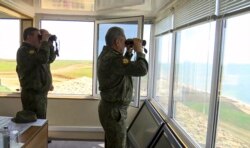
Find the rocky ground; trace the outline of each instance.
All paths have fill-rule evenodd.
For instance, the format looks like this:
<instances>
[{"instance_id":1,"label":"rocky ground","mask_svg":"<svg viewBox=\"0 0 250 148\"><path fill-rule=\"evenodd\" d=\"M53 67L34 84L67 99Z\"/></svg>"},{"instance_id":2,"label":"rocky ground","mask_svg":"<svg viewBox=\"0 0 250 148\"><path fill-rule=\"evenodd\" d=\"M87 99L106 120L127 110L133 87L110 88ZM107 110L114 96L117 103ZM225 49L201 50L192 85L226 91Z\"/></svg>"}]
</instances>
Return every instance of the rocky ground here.
<instances>
[{"instance_id":1,"label":"rocky ground","mask_svg":"<svg viewBox=\"0 0 250 148\"><path fill-rule=\"evenodd\" d=\"M82 77L80 78L68 80L61 82L53 83L54 89L51 93L60 94L77 94L92 95L92 78L84 77Z\"/></svg>"},{"instance_id":2,"label":"rocky ground","mask_svg":"<svg viewBox=\"0 0 250 148\"><path fill-rule=\"evenodd\" d=\"M184 105L181 103L177 103L177 108L179 108L177 111L177 119L181 126L184 127L185 131L195 139L200 145L204 145L206 141L207 124L208 122L207 116L203 114L192 110L188 107ZM240 138L244 135L237 135L240 133L235 133L230 130L227 129L231 128L229 126L222 123L219 123L219 125L217 131L217 139L216 148L249 148L250 146L250 141L242 138ZM249 133L244 133L248 134L249 137ZM244 131L242 132L246 132L248 131Z\"/></svg>"}]
</instances>

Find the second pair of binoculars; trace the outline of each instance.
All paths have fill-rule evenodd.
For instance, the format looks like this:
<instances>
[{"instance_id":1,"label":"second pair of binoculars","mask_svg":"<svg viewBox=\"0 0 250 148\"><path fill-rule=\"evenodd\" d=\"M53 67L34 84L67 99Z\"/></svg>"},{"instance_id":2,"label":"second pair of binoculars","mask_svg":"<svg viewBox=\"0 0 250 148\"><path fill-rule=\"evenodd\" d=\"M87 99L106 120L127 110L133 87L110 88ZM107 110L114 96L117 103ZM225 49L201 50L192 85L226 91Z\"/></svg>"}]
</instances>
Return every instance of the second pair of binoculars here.
<instances>
[{"instance_id":1,"label":"second pair of binoculars","mask_svg":"<svg viewBox=\"0 0 250 148\"><path fill-rule=\"evenodd\" d=\"M48 40L49 41L51 41L52 42L57 40L57 36L55 35L51 35ZM42 35L38 35L38 37L41 41L42 38Z\"/></svg>"},{"instance_id":2,"label":"second pair of binoculars","mask_svg":"<svg viewBox=\"0 0 250 148\"><path fill-rule=\"evenodd\" d=\"M134 44L134 43L133 39L129 39L131 38L127 39L125 42L125 45L129 46L133 46ZM146 41L144 40L142 40L142 46L145 46L146 45Z\"/></svg>"},{"instance_id":3,"label":"second pair of binoculars","mask_svg":"<svg viewBox=\"0 0 250 148\"><path fill-rule=\"evenodd\" d=\"M134 46L134 42L133 39L129 39L131 38L127 39L125 42L125 45L128 46L133 47ZM142 40L142 46L145 46L146 45L146 41L144 40ZM146 48L144 48L144 52L147 53L148 52Z\"/></svg>"}]
</instances>

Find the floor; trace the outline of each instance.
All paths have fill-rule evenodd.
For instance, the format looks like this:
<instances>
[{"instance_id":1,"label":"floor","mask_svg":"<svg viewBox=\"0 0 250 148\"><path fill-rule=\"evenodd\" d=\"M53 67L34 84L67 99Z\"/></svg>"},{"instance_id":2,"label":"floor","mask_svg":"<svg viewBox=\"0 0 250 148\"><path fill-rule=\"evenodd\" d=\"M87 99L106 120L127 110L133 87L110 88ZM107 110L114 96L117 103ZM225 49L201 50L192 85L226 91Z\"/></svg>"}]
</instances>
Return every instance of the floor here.
<instances>
[{"instance_id":1,"label":"floor","mask_svg":"<svg viewBox=\"0 0 250 148\"><path fill-rule=\"evenodd\" d=\"M51 143L48 144L48 148L104 148L104 142L90 141L66 141L56 140L52 140Z\"/></svg>"}]
</instances>

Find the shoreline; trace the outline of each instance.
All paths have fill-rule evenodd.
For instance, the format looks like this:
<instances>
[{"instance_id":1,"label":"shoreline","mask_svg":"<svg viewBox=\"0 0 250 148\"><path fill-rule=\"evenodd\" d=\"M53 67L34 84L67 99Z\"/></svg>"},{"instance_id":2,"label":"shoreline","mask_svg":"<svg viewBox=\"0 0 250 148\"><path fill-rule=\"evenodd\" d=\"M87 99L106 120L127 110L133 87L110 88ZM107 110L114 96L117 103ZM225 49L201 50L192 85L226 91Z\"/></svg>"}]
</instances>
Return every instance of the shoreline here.
<instances>
[{"instance_id":1,"label":"shoreline","mask_svg":"<svg viewBox=\"0 0 250 148\"><path fill-rule=\"evenodd\" d=\"M220 101L224 101L233 105L239 109L240 110L249 115L250 115L250 104L244 102L238 99L233 97L225 96L221 95L223 96L219 96ZM190 92L192 91L207 94L205 95L209 95L209 92L201 90L202 89L197 89L187 85L183 84L182 84L177 87L180 87L180 89L183 89L182 91L186 92L184 91ZM182 88L181 87L182 85Z\"/></svg>"},{"instance_id":2,"label":"shoreline","mask_svg":"<svg viewBox=\"0 0 250 148\"><path fill-rule=\"evenodd\" d=\"M62 92L72 94L91 94L92 92L92 78L86 77L78 77L80 78L66 80L66 78L63 82L61 79L58 83L56 80L57 80L57 77L54 77L53 80L55 90L49 93L60 93ZM250 104L244 102L236 98L228 96L219 96L220 101L224 101L233 105L239 109L240 110L249 115L250 115ZM178 86L181 91L185 93L186 92L193 92L191 91L197 92L203 94L209 95L209 93L200 89L197 89L190 86L183 84L178 85ZM12 79L6 78L2 79L2 84L6 84L3 86L7 85L12 87L9 88L15 92L17 84L12 82L18 82L18 80L16 77Z\"/></svg>"},{"instance_id":3,"label":"shoreline","mask_svg":"<svg viewBox=\"0 0 250 148\"><path fill-rule=\"evenodd\" d=\"M234 98L231 98L224 96L219 97L223 100L221 101L224 101L232 104L245 113L249 114L250 116L250 105Z\"/></svg>"}]
</instances>

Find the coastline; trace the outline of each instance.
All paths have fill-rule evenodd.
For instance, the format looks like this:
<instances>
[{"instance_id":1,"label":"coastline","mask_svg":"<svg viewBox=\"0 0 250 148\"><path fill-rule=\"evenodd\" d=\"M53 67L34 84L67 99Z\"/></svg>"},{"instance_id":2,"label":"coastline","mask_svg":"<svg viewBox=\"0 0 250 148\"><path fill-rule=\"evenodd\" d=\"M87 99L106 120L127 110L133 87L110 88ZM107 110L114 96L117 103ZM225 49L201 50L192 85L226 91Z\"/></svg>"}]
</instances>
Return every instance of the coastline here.
<instances>
[{"instance_id":1,"label":"coastline","mask_svg":"<svg viewBox=\"0 0 250 148\"><path fill-rule=\"evenodd\" d=\"M229 103L232 104L239 109L245 113L249 115L250 115L250 104L248 104L237 99L231 97L221 96L220 98L221 100Z\"/></svg>"},{"instance_id":2,"label":"coastline","mask_svg":"<svg viewBox=\"0 0 250 148\"><path fill-rule=\"evenodd\" d=\"M220 95L222 96L219 96L220 101L224 101L233 105L239 109L243 112L249 115L250 115L250 104L244 102L236 98L230 96L226 96ZM178 86L180 90L181 88L182 92L186 93L191 92L197 92L202 94L209 95L209 92L194 88L192 86L184 85L186 84L182 84L178 85Z\"/></svg>"},{"instance_id":3,"label":"coastline","mask_svg":"<svg viewBox=\"0 0 250 148\"><path fill-rule=\"evenodd\" d=\"M48 93L59 93L59 94L63 92L65 94L92 94L92 78L86 77L80 77L75 79L63 80L56 80L59 78L55 77L53 78L54 82L54 91ZM228 96L220 96L219 98L220 100L233 105L243 112L249 115L250 115L250 104L244 102L236 98L235 98ZM209 95L207 91L204 91L200 89L195 88L188 85L182 84L177 85L177 86L180 91L185 94L191 92L196 92L202 94ZM17 82L18 82L16 75L10 75L10 76L2 80L2 84L6 84L8 86L12 86L9 88L13 91L16 91L16 86L18 86ZM141 90L142 95L146 95L146 90L145 88ZM161 85L165 84L165 80L163 78L161 81ZM160 92L164 97L165 91L164 92ZM12 79L8 78L12 76ZM159 88L163 88L165 87L161 87Z\"/></svg>"}]
</instances>

